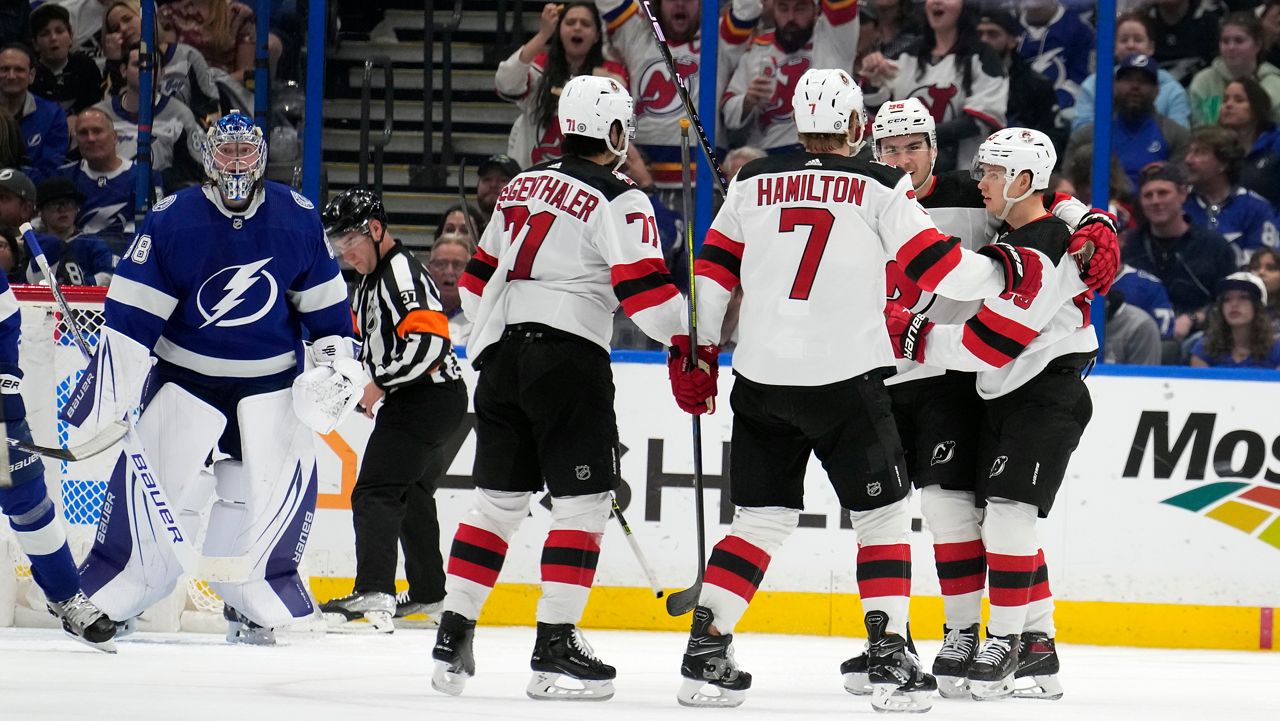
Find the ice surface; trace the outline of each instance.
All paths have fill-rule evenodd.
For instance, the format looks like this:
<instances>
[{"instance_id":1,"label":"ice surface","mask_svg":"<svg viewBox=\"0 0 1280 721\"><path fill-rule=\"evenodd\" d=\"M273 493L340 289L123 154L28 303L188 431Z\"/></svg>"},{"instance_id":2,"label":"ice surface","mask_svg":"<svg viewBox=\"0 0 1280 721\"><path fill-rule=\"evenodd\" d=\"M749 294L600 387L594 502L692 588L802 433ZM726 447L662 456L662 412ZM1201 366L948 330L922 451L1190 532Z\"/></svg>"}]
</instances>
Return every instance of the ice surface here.
<instances>
[{"instance_id":1,"label":"ice surface","mask_svg":"<svg viewBox=\"0 0 1280 721\"><path fill-rule=\"evenodd\" d=\"M119 642L115 657L91 650L52 630L0 628L0 720L215 721L298 720L460 721L464 719L537 719L609 721L730 718L734 721L778 721L835 714L880 718L866 700L843 692L837 665L863 647L861 639L745 634L735 640L738 660L756 679L744 705L736 710L683 709L674 702L684 635L652 632L587 631L587 636L600 657L618 667L617 696L604 703L537 702L524 697L534 630L526 627L480 627L476 647L478 673L460 698L446 697L430 689L432 631L403 629L391 636L336 635L290 638L287 646L264 648L227 646L219 636L195 634L138 634ZM950 721L1277 721L1280 717L1280 653L1138 649L1062 645L1064 698L1059 701L1010 700L984 703L938 699L927 718ZM920 651L930 663L938 643L923 642Z\"/></svg>"}]
</instances>

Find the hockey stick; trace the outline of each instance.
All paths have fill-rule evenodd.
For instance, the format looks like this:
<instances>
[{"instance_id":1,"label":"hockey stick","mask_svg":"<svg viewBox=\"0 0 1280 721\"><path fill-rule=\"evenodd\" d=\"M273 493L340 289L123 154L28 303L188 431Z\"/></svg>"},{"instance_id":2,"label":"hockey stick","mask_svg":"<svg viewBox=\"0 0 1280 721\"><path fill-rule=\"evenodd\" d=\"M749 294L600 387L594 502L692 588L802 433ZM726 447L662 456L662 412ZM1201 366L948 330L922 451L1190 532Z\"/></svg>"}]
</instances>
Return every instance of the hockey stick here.
<instances>
[{"instance_id":1,"label":"hockey stick","mask_svg":"<svg viewBox=\"0 0 1280 721\"><path fill-rule=\"evenodd\" d=\"M34 260L49 283L49 287L57 303L67 320L66 325L70 330L73 339L86 363L90 362L91 355L88 345L71 308L63 295L30 223L21 224L20 231L30 250Z\"/></svg>"},{"instance_id":2,"label":"hockey stick","mask_svg":"<svg viewBox=\"0 0 1280 721\"><path fill-rule=\"evenodd\" d=\"M704 493L702 471L702 440L700 415L692 414L693 465L698 561L696 580L692 586L668 596L666 604L668 613L673 616L681 616L693 610L697 604L703 583L706 560L705 542ZM687 307L691 358L697 363L697 320L694 264L692 210L690 164L689 121L681 119L681 149L683 169L683 210L685 218L685 247L689 279L689 297Z\"/></svg>"},{"instance_id":3,"label":"hockey stick","mask_svg":"<svg viewBox=\"0 0 1280 721\"><path fill-rule=\"evenodd\" d=\"M675 83L688 120L696 130L701 150L708 161L717 182L716 186L722 197L727 190L727 183L690 97L685 81L679 74L656 15L650 5L650 0L643 0L639 4L644 10L650 22L652 34L661 54L667 70ZM688 128L681 126L687 142ZM686 149L684 161L687 167L689 161Z\"/></svg>"},{"instance_id":4,"label":"hockey stick","mask_svg":"<svg viewBox=\"0 0 1280 721\"><path fill-rule=\"evenodd\" d=\"M622 528L623 532L653 591L656 598L662 598L665 593L658 582L652 569L641 549L629 525L624 516L615 496L611 498L612 506L612 513Z\"/></svg>"},{"instance_id":5,"label":"hockey stick","mask_svg":"<svg viewBox=\"0 0 1280 721\"><path fill-rule=\"evenodd\" d=\"M123 421L116 421L100 431L96 436L80 444L68 448L46 447L12 438L7 438L7 445L18 450L64 461L75 462L97 455L109 449L119 442L129 430L129 426Z\"/></svg>"},{"instance_id":6,"label":"hockey stick","mask_svg":"<svg viewBox=\"0 0 1280 721\"><path fill-rule=\"evenodd\" d=\"M466 162L465 158L460 158L459 163L458 193L460 205L464 216L464 221L472 239L473 246L478 246L480 239L478 231L473 222L465 194L465 178Z\"/></svg>"}]
</instances>

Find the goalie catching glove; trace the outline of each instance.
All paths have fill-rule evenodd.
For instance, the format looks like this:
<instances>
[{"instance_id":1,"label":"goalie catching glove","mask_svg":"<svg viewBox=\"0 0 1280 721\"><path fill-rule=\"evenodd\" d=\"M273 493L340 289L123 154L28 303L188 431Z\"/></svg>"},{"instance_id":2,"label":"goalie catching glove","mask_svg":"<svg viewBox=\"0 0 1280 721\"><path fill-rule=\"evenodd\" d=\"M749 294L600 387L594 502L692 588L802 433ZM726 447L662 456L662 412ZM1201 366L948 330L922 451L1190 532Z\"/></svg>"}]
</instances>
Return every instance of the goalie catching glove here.
<instances>
[{"instance_id":1,"label":"goalie catching glove","mask_svg":"<svg viewBox=\"0 0 1280 721\"><path fill-rule=\"evenodd\" d=\"M349 358L337 358L328 364L309 369L294 380L292 390L294 411L302 423L322 435L331 432L356 408L370 379L359 361Z\"/></svg>"},{"instance_id":2,"label":"goalie catching glove","mask_svg":"<svg viewBox=\"0 0 1280 721\"><path fill-rule=\"evenodd\" d=\"M1109 212L1094 208L1082 218L1075 232L1071 235L1068 251L1076 261L1082 281L1093 291L1106 295L1114 281L1119 265L1119 251L1116 220Z\"/></svg>"},{"instance_id":3,"label":"goalie catching glove","mask_svg":"<svg viewBox=\"0 0 1280 721\"><path fill-rule=\"evenodd\" d=\"M935 324L927 316L912 312L903 306L893 301L887 301L884 312L887 329L892 342L895 357L923 363L925 358L925 349L928 333Z\"/></svg>"},{"instance_id":4,"label":"goalie catching glove","mask_svg":"<svg viewBox=\"0 0 1280 721\"><path fill-rule=\"evenodd\" d=\"M669 378L674 396L679 407L688 414L697 415L714 412L714 401L717 391L719 345L702 345L697 348L696 360L692 355L689 335L672 336L668 360Z\"/></svg>"}]
</instances>

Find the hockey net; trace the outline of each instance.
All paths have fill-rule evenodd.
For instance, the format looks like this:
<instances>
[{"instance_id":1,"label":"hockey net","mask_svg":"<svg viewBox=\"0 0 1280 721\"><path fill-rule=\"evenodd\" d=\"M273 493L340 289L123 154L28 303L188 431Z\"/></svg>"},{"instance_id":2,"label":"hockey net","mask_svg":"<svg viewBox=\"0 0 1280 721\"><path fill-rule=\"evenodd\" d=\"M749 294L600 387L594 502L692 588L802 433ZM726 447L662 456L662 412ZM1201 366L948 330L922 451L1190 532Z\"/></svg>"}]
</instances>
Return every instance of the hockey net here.
<instances>
[{"instance_id":1,"label":"hockey net","mask_svg":"<svg viewBox=\"0 0 1280 721\"><path fill-rule=\"evenodd\" d=\"M58 410L67 402L85 367L63 314L49 289L43 286L13 286L21 311L20 365L24 375L22 390L33 437L38 445L67 447L86 440L76 428L58 419ZM70 548L78 563L84 558L92 544L107 484L119 452L113 449L83 461L69 462L43 458L49 494L66 524ZM31 580L30 566L5 523L0 530L0 626L57 626L45 609L43 596ZM154 630L223 631L222 602L202 579L183 578L172 596L146 612L140 620L140 628ZM105 288L64 286L62 290L91 349L96 348L104 318Z\"/></svg>"}]
</instances>

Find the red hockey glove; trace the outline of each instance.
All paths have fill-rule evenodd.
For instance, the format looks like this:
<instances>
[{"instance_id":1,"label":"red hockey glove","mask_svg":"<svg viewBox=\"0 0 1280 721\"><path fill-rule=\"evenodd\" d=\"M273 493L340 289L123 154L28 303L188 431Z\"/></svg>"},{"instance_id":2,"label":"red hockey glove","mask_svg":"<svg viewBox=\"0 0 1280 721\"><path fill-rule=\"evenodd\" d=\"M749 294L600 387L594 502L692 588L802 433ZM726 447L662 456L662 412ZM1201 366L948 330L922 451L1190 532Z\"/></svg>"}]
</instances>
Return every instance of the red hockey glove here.
<instances>
[{"instance_id":1,"label":"red hockey glove","mask_svg":"<svg viewBox=\"0 0 1280 721\"><path fill-rule=\"evenodd\" d=\"M1104 294L1108 292L1115 278L1118 269L1120 252L1117 237L1117 226L1115 218L1108 212L1095 208L1083 217L1075 233L1071 236L1068 251L1075 260L1082 280L1091 290Z\"/></svg>"},{"instance_id":2,"label":"red hockey glove","mask_svg":"<svg viewBox=\"0 0 1280 721\"><path fill-rule=\"evenodd\" d=\"M893 301L887 301L884 312L886 324L896 357L923 363L928 332L935 324L926 316L912 312L903 306Z\"/></svg>"},{"instance_id":3,"label":"red hockey glove","mask_svg":"<svg viewBox=\"0 0 1280 721\"><path fill-rule=\"evenodd\" d=\"M684 411L693 415L714 412L714 402L717 391L719 345L699 345L695 363L691 353L689 335L672 336L668 362L669 376L673 394L679 407Z\"/></svg>"},{"instance_id":4,"label":"red hockey glove","mask_svg":"<svg viewBox=\"0 0 1280 721\"><path fill-rule=\"evenodd\" d=\"M1038 253L1030 248L1015 246L1005 242L997 241L978 249L979 253L997 260L1002 266L1004 271L1006 286L1001 298L1019 297L1027 305L1036 297L1042 285L1042 262Z\"/></svg>"}]
</instances>

